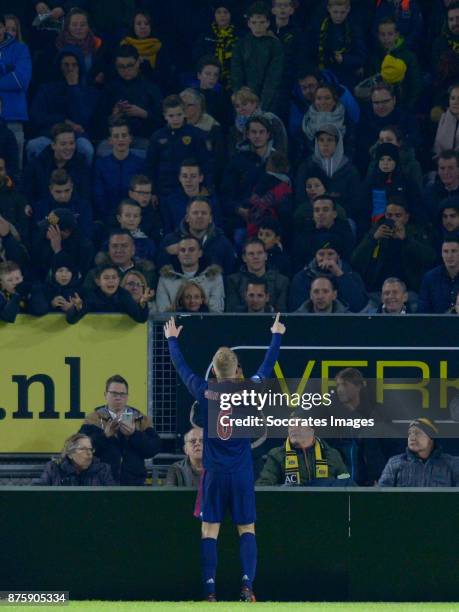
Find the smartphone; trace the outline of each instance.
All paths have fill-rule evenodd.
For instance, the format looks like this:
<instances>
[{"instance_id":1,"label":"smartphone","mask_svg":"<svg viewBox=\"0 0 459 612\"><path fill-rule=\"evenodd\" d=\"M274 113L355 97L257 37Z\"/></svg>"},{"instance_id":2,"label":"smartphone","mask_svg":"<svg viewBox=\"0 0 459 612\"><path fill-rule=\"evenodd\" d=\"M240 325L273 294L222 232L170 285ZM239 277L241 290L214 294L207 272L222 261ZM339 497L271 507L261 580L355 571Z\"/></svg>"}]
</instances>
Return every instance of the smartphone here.
<instances>
[{"instance_id":1,"label":"smartphone","mask_svg":"<svg viewBox=\"0 0 459 612\"><path fill-rule=\"evenodd\" d=\"M385 219L384 220L383 225L385 225L391 229L393 230L395 227L395 222L393 219L387 218Z\"/></svg>"},{"instance_id":2,"label":"smartphone","mask_svg":"<svg viewBox=\"0 0 459 612\"><path fill-rule=\"evenodd\" d=\"M133 420L133 416L132 412L125 410L121 415L120 419L120 423L124 423L130 425L132 425Z\"/></svg>"}]
</instances>

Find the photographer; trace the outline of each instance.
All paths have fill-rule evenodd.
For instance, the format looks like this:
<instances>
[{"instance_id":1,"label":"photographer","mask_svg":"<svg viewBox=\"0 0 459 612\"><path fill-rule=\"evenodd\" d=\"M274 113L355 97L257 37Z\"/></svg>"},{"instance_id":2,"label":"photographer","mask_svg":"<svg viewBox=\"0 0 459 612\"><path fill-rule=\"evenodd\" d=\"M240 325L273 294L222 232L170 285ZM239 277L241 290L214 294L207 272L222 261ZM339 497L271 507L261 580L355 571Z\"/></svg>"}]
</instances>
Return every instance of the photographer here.
<instances>
[{"instance_id":1,"label":"photographer","mask_svg":"<svg viewBox=\"0 0 459 612\"><path fill-rule=\"evenodd\" d=\"M144 464L144 459L152 457L159 452L160 440L152 425L151 419L136 409L127 405L128 395L128 382L119 375L113 375L106 381L105 390L106 405L98 408L87 417L80 431L91 438L95 451L96 456L102 461L110 465L115 481L121 485L128 486L142 486L145 482L146 472Z\"/></svg>"}]
</instances>

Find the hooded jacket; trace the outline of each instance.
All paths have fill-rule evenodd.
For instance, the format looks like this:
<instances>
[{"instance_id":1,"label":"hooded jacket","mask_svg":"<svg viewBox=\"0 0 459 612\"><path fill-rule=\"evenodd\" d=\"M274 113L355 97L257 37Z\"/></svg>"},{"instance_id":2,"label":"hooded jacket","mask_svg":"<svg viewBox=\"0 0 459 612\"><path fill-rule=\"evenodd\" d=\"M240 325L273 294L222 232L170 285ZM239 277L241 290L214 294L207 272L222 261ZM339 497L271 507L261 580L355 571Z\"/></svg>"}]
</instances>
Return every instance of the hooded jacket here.
<instances>
[{"instance_id":1,"label":"hooded jacket","mask_svg":"<svg viewBox=\"0 0 459 612\"><path fill-rule=\"evenodd\" d=\"M270 305L274 307L276 311L286 312L287 308L287 295L289 283L289 279L281 274L276 270L270 269L266 269L265 274L261 277L250 274L245 265L241 267L239 272L231 275L227 278L226 289L227 293L226 304L226 312L240 312L246 305L244 297L246 292L247 285L261 280L265 280L267 284L270 297Z\"/></svg>"},{"instance_id":2,"label":"hooded jacket","mask_svg":"<svg viewBox=\"0 0 459 612\"><path fill-rule=\"evenodd\" d=\"M70 460L67 457L64 459L53 460L47 463L42 474L39 479L34 480L33 484L40 486L115 486L116 482L113 478L109 465L102 463L99 459L95 457L89 467L85 470L78 472Z\"/></svg>"},{"instance_id":3,"label":"hooded jacket","mask_svg":"<svg viewBox=\"0 0 459 612\"><path fill-rule=\"evenodd\" d=\"M210 312L223 312L225 304L225 291L220 267L216 265L212 265L205 267L201 260L199 269L194 276L184 274L177 259L175 257L173 264L166 265L161 268L159 281L156 294L156 309L160 312L170 311L175 299L178 291L181 285L188 280L192 280L200 285L207 296L209 309Z\"/></svg>"},{"instance_id":4,"label":"hooded jacket","mask_svg":"<svg viewBox=\"0 0 459 612\"><path fill-rule=\"evenodd\" d=\"M24 122L28 120L27 103L27 91L30 83L32 72L32 67L31 60L28 48L24 43L19 42L9 34L5 33L4 41L0 43L0 96L2 100L2 117L8 122Z\"/></svg>"}]
</instances>

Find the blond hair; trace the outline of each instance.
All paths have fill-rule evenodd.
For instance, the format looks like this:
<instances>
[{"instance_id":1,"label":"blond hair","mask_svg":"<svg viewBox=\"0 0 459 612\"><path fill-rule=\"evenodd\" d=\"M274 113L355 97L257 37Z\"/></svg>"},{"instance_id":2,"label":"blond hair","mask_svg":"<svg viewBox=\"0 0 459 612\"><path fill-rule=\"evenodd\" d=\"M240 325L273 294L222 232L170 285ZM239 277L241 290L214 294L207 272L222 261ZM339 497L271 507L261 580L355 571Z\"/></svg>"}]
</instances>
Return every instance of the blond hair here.
<instances>
[{"instance_id":1,"label":"blond hair","mask_svg":"<svg viewBox=\"0 0 459 612\"><path fill-rule=\"evenodd\" d=\"M259 104L260 99L248 86L242 86L238 91L234 92L231 98L232 103L234 104L238 103L243 104L251 102Z\"/></svg>"},{"instance_id":2,"label":"blond hair","mask_svg":"<svg viewBox=\"0 0 459 612\"><path fill-rule=\"evenodd\" d=\"M212 361L213 368L218 379L228 379L235 378L238 365L238 360L236 354L232 350L227 347L220 347L215 354Z\"/></svg>"}]
</instances>

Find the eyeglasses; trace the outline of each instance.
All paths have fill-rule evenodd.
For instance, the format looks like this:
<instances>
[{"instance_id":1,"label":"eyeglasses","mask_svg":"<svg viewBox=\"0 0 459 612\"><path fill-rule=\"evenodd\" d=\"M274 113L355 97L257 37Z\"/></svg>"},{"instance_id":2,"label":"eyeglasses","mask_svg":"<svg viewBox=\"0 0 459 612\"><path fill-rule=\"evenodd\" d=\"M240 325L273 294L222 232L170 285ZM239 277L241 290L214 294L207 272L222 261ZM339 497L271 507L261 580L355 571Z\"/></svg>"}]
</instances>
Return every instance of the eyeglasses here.
<instances>
[{"instance_id":1,"label":"eyeglasses","mask_svg":"<svg viewBox=\"0 0 459 612\"><path fill-rule=\"evenodd\" d=\"M193 445L198 444L203 444L203 438L190 438L192 439L188 439L186 443L189 444Z\"/></svg>"},{"instance_id":2,"label":"eyeglasses","mask_svg":"<svg viewBox=\"0 0 459 612\"><path fill-rule=\"evenodd\" d=\"M88 452L92 454L94 454L95 450L94 448L90 447L91 448L78 446L73 450L80 452Z\"/></svg>"},{"instance_id":3,"label":"eyeglasses","mask_svg":"<svg viewBox=\"0 0 459 612\"><path fill-rule=\"evenodd\" d=\"M131 288L144 288L144 286L142 283L134 281L130 281L126 283L126 287L127 286Z\"/></svg>"},{"instance_id":4,"label":"eyeglasses","mask_svg":"<svg viewBox=\"0 0 459 612\"><path fill-rule=\"evenodd\" d=\"M117 63L116 65L117 69L122 70L128 70L134 68L136 65L136 63L131 63L125 64Z\"/></svg>"},{"instance_id":5,"label":"eyeglasses","mask_svg":"<svg viewBox=\"0 0 459 612\"><path fill-rule=\"evenodd\" d=\"M128 393L126 392L119 392L108 390L107 392L114 396L115 397L123 398L128 396Z\"/></svg>"}]
</instances>

